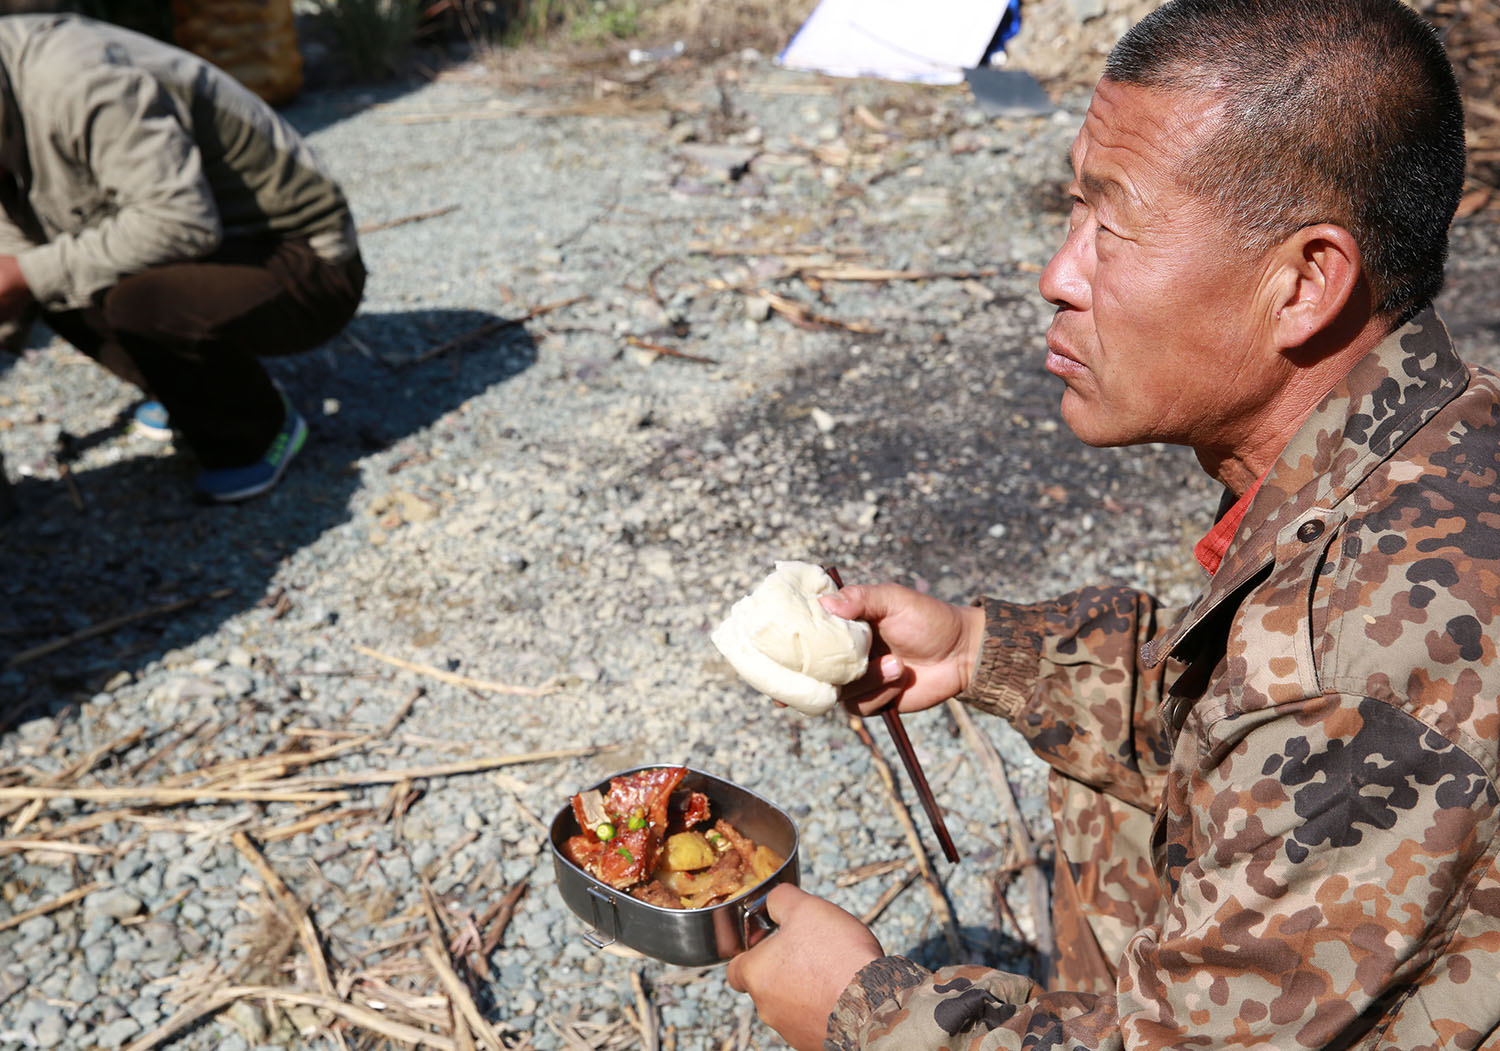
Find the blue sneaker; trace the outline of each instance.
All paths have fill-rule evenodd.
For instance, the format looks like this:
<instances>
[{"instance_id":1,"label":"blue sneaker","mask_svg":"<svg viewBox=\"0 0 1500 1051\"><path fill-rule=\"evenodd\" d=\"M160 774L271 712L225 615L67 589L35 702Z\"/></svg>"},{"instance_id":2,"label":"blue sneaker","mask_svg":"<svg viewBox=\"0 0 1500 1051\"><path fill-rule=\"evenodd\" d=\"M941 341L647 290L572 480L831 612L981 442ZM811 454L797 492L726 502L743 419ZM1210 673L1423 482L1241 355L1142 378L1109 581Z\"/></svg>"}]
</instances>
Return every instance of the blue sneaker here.
<instances>
[{"instance_id":1,"label":"blue sneaker","mask_svg":"<svg viewBox=\"0 0 1500 1051\"><path fill-rule=\"evenodd\" d=\"M195 495L202 501L212 503L229 503L245 500L269 490L279 479L292 459L303 447L307 434L306 422L283 395L285 414L281 429L261 458L253 463L240 467L204 469L194 482Z\"/></svg>"},{"instance_id":2,"label":"blue sneaker","mask_svg":"<svg viewBox=\"0 0 1500 1051\"><path fill-rule=\"evenodd\" d=\"M147 400L136 407L132 414L132 419L134 430L146 437L156 440L169 440L173 434L167 410L158 400Z\"/></svg>"}]
</instances>

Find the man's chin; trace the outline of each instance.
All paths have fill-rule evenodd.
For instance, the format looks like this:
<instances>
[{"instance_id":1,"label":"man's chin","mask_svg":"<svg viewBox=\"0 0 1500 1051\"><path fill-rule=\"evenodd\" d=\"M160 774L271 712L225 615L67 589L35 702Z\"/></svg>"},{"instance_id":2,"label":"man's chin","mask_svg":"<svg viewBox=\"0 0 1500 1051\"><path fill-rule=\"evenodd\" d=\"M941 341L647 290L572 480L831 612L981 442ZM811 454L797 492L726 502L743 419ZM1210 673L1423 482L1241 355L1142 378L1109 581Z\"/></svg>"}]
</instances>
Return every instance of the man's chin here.
<instances>
[{"instance_id":1,"label":"man's chin","mask_svg":"<svg viewBox=\"0 0 1500 1051\"><path fill-rule=\"evenodd\" d=\"M1064 392L1060 405L1060 414L1064 423L1079 440L1092 447L1109 447L1134 444L1150 440L1149 438L1133 436L1116 421L1111 420L1095 405L1088 403L1070 387Z\"/></svg>"}]
</instances>

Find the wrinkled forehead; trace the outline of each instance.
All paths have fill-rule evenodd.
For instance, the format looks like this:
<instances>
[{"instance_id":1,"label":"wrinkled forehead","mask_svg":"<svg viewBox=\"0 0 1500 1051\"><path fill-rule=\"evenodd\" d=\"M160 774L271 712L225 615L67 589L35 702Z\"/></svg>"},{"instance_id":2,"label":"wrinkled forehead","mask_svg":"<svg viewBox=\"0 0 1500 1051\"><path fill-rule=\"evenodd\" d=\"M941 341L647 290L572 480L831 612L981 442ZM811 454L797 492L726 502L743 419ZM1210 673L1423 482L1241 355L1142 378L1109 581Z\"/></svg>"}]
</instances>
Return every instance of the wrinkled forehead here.
<instances>
[{"instance_id":1,"label":"wrinkled forehead","mask_svg":"<svg viewBox=\"0 0 1500 1051\"><path fill-rule=\"evenodd\" d=\"M1106 78L1099 82L1069 156L1078 178L1119 184L1129 190L1144 182L1175 183L1182 169L1222 121L1222 108L1215 98L1179 89L1169 90L1116 82Z\"/></svg>"}]
</instances>

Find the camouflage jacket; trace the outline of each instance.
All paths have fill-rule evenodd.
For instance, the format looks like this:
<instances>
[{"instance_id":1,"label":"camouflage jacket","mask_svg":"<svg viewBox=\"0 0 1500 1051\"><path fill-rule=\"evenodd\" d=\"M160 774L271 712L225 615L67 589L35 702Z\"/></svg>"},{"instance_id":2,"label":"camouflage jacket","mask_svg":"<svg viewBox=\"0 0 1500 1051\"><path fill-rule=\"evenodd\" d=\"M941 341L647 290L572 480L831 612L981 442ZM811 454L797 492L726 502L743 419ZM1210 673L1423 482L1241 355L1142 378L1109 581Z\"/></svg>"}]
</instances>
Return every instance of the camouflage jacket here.
<instances>
[{"instance_id":1,"label":"camouflage jacket","mask_svg":"<svg viewBox=\"0 0 1500 1051\"><path fill-rule=\"evenodd\" d=\"M1216 575L1195 602L1169 619L1149 596L1124 588L1087 589L1051 603L1023 606L985 600L988 631L969 702L1007 718L1057 771L1155 815L1152 843L1157 918L1127 940L1111 995L1043 991L1023 977L966 965L929 972L898 956L876 960L855 976L829 1020L831 1048L1388 1048L1392 1049L1500 1047L1500 794L1500 671L1495 640L1500 601L1500 381L1458 359L1441 323L1430 310L1385 340L1322 400L1268 473Z\"/></svg>"}]
</instances>

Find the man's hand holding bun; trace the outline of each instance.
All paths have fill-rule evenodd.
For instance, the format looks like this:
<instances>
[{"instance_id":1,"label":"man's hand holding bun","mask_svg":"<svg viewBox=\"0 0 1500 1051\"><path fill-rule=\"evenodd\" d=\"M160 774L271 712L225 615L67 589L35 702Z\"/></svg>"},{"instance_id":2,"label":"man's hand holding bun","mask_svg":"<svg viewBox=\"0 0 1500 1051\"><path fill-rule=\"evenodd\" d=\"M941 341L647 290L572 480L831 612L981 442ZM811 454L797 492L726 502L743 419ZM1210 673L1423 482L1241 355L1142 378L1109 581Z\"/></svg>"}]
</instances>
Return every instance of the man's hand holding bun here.
<instances>
[{"instance_id":1,"label":"man's hand holding bun","mask_svg":"<svg viewBox=\"0 0 1500 1051\"><path fill-rule=\"evenodd\" d=\"M842 687L839 699L852 710L868 715L894 703L903 712L919 711L941 703L965 689L978 659L984 631L984 613L980 607L957 606L892 583L869 586L848 586L819 600L827 611L839 617L871 623L874 639L866 674Z\"/></svg>"}]
</instances>

